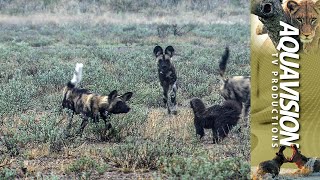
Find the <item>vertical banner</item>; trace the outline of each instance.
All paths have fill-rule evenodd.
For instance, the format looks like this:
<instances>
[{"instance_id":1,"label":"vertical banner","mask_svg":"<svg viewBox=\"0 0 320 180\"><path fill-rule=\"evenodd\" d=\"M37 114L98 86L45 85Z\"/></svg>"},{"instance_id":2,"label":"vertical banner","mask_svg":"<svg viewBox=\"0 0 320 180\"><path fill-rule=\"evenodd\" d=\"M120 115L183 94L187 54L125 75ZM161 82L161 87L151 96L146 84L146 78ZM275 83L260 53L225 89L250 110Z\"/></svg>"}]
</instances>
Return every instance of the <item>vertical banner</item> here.
<instances>
[{"instance_id":1,"label":"vertical banner","mask_svg":"<svg viewBox=\"0 0 320 180\"><path fill-rule=\"evenodd\" d=\"M251 0L251 63L252 83L251 136L251 153L252 177L255 179L264 179L271 176L309 178L319 175L320 167L320 160L316 159L320 156L320 145L319 141L320 135L320 111L319 107L320 103L320 59L319 46L320 32L319 25L320 1L304 0L288 0L282 2L278 0Z\"/></svg>"}]
</instances>

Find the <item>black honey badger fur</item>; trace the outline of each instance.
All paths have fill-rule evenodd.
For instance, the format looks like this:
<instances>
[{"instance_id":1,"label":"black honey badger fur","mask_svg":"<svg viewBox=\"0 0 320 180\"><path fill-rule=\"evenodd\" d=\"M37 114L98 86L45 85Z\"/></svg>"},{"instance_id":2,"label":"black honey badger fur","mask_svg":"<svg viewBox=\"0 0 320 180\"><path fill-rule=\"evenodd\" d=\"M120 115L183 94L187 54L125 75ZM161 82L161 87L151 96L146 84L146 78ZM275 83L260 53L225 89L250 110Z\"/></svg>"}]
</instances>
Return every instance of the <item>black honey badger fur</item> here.
<instances>
[{"instance_id":1,"label":"black honey badger fur","mask_svg":"<svg viewBox=\"0 0 320 180\"><path fill-rule=\"evenodd\" d=\"M250 76L234 76L230 78L226 78L224 75L226 70L227 62L229 58L229 49L227 46L220 62L219 63L219 67L221 79L221 83L220 92L222 96L223 96L225 100L235 100L244 103L244 117L247 117L250 107L250 93L251 89L250 82Z\"/></svg>"},{"instance_id":2,"label":"black honey badger fur","mask_svg":"<svg viewBox=\"0 0 320 180\"><path fill-rule=\"evenodd\" d=\"M108 96L96 94L88 91L89 90L77 88L76 85L81 81L83 64L77 62L74 74L72 80L68 82L64 89L63 94L64 97L62 103L62 107L72 110L72 115L69 120L69 124L67 129L71 129L72 118L73 114L80 114L82 118L82 123L77 133L82 134L83 131L88 122L89 118L93 119L94 122L98 122L101 117L105 123L105 129L104 133L112 127L108 119L108 115L115 114L123 113L127 113L130 111L130 107L126 103L132 96L132 92L128 92L120 96L118 94L116 90L112 91Z\"/></svg>"},{"instance_id":3,"label":"black honey badger fur","mask_svg":"<svg viewBox=\"0 0 320 180\"><path fill-rule=\"evenodd\" d=\"M222 105L216 105L206 108L202 100L198 98L193 98L190 102L191 107L194 113L194 125L196 130L196 134L201 138L205 135L204 133L204 129L212 129L213 137L213 143L217 143L225 138L233 126L235 126L240 118L240 115L242 110L242 106L241 102L238 102L233 100L229 100L225 101Z\"/></svg>"},{"instance_id":4,"label":"black honey badger fur","mask_svg":"<svg viewBox=\"0 0 320 180\"><path fill-rule=\"evenodd\" d=\"M163 91L163 101L166 106L167 106L169 115L170 114L177 114L176 100L177 84L176 86L177 77L174 65L172 64L171 59L173 55L175 49L171 46L166 47L165 52L160 46L156 46L153 52L156 57L156 59L158 62L158 74L160 82L161 87L162 85Z\"/></svg>"},{"instance_id":5,"label":"black honey badger fur","mask_svg":"<svg viewBox=\"0 0 320 180\"><path fill-rule=\"evenodd\" d=\"M258 176L262 176L268 173L272 175L273 178L277 176L278 176L279 172L280 172L280 168L284 162L285 163L288 162L288 161L284 155L283 152L284 151L286 147L284 146L280 146L280 148L278 152L277 152L275 157L271 160L264 161L260 163L258 167L257 174Z\"/></svg>"}]
</instances>

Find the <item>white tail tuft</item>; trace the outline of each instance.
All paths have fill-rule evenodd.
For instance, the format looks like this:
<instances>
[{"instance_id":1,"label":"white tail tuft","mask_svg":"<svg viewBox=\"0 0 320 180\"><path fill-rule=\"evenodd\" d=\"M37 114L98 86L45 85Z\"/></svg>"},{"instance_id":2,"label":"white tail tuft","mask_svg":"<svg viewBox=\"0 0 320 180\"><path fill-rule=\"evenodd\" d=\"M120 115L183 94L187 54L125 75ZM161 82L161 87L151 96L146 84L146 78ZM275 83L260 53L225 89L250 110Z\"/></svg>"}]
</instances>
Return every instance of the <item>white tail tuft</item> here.
<instances>
[{"instance_id":1,"label":"white tail tuft","mask_svg":"<svg viewBox=\"0 0 320 180\"><path fill-rule=\"evenodd\" d=\"M81 63L77 63L75 69L75 71L73 77L71 81L72 84L76 85L80 82L82 78L82 74L83 64Z\"/></svg>"}]
</instances>

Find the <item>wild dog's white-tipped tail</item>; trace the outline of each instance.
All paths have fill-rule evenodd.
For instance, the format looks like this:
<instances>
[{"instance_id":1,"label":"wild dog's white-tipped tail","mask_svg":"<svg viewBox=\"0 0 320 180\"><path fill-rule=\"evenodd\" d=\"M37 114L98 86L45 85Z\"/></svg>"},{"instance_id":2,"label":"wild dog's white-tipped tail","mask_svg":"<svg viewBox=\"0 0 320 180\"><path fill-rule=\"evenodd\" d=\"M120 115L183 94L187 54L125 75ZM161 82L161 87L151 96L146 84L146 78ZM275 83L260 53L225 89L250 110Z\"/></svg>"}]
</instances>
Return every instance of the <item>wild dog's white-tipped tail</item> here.
<instances>
[{"instance_id":1,"label":"wild dog's white-tipped tail","mask_svg":"<svg viewBox=\"0 0 320 180\"><path fill-rule=\"evenodd\" d=\"M72 80L70 82L74 85L78 84L80 82L82 78L82 74L83 64L81 63L77 63L76 65L74 74Z\"/></svg>"}]
</instances>

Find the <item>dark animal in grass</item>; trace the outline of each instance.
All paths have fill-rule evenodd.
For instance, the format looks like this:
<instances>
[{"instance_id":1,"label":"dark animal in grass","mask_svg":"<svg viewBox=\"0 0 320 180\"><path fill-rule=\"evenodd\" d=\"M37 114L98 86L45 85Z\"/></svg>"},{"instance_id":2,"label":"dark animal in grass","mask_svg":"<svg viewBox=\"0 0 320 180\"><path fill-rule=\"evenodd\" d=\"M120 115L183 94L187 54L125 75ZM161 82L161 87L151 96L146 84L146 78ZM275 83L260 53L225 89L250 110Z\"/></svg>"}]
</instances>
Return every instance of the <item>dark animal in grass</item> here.
<instances>
[{"instance_id":1,"label":"dark animal in grass","mask_svg":"<svg viewBox=\"0 0 320 180\"><path fill-rule=\"evenodd\" d=\"M250 82L251 77L249 76L234 76L230 78L224 76L226 70L227 62L229 58L229 49L227 46L220 62L219 63L219 67L221 80L220 93L224 98L226 100L235 100L244 103L244 117L248 117L248 115L250 107L250 93L251 89Z\"/></svg>"},{"instance_id":2,"label":"dark animal in grass","mask_svg":"<svg viewBox=\"0 0 320 180\"><path fill-rule=\"evenodd\" d=\"M293 151L291 158L288 161L296 164L299 169L308 169L312 172L320 172L320 159L318 158L313 158L307 157L302 154L301 153L298 149L296 145L294 144L292 144L291 147ZM310 162L313 161L313 163L309 163L308 165L308 162Z\"/></svg>"},{"instance_id":3,"label":"dark animal in grass","mask_svg":"<svg viewBox=\"0 0 320 180\"><path fill-rule=\"evenodd\" d=\"M63 94L64 97L62 103L62 107L69 109L73 112L69 118L69 124L67 130L71 128L73 114L80 114L82 118L82 122L80 127L77 133L81 135L89 120L90 117L94 122L98 122L101 117L104 121L105 125L105 129L103 135L112 127L108 120L108 116L112 114L128 113L130 111L130 107L126 103L132 96L133 92L128 92L120 96L116 90L112 91L109 95L101 95L93 93L88 90L75 87L81 80L82 76L82 72L83 64L77 63L74 74L72 80L68 82L64 89ZM68 131L67 134L68 137Z\"/></svg>"},{"instance_id":4,"label":"dark animal in grass","mask_svg":"<svg viewBox=\"0 0 320 180\"><path fill-rule=\"evenodd\" d=\"M171 61L174 52L174 48L171 46L166 47L166 48L163 52L163 50L160 46L156 46L153 51L155 56L158 63L158 74L160 82L161 87L162 85L163 91L163 101L166 106L167 106L168 112L170 114L177 114L177 105L176 101L177 85L176 83L177 79L176 71L174 66Z\"/></svg>"},{"instance_id":5,"label":"dark animal in grass","mask_svg":"<svg viewBox=\"0 0 320 180\"><path fill-rule=\"evenodd\" d=\"M238 102L233 100L229 100L225 101L222 105L216 105L206 108L202 100L198 98L193 98L190 102L191 107L194 113L194 125L196 130L196 134L200 136L200 140L205 134L203 129L212 129L213 137L213 143L217 143L223 140L227 135L233 126L235 126L240 118L241 110L242 110L242 106L241 102Z\"/></svg>"},{"instance_id":6,"label":"dark animal in grass","mask_svg":"<svg viewBox=\"0 0 320 180\"><path fill-rule=\"evenodd\" d=\"M275 157L271 160L264 161L259 164L257 172L257 175L261 177L268 173L272 175L273 178L277 176L278 176L279 172L280 172L280 168L284 162L285 163L289 161L285 158L285 157L283 153L286 147L285 146L281 146L278 152L277 152Z\"/></svg>"}]
</instances>

